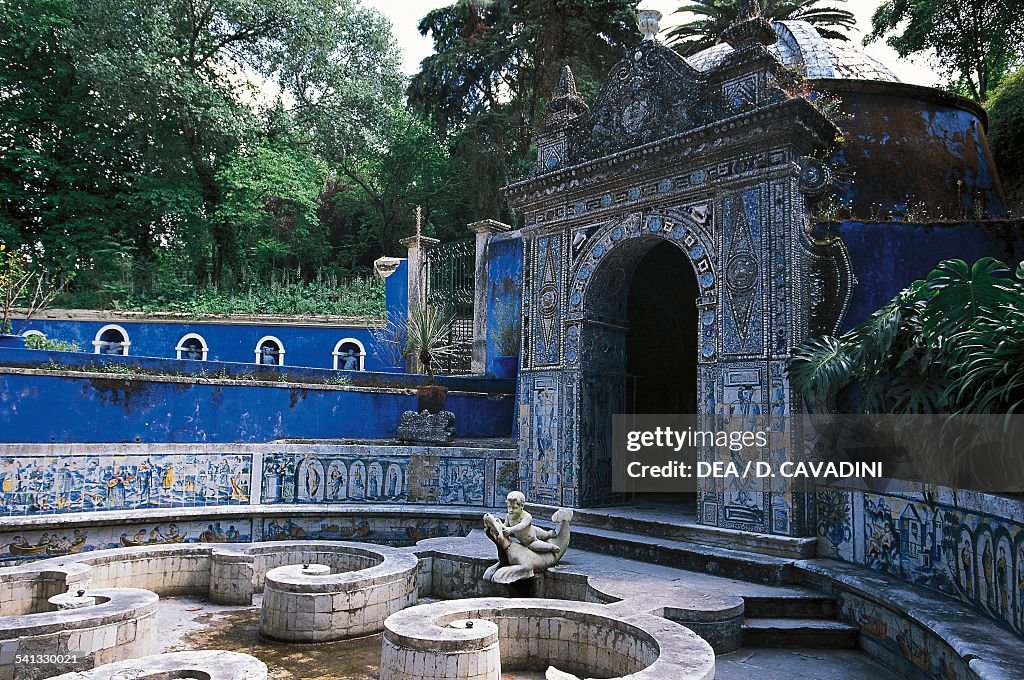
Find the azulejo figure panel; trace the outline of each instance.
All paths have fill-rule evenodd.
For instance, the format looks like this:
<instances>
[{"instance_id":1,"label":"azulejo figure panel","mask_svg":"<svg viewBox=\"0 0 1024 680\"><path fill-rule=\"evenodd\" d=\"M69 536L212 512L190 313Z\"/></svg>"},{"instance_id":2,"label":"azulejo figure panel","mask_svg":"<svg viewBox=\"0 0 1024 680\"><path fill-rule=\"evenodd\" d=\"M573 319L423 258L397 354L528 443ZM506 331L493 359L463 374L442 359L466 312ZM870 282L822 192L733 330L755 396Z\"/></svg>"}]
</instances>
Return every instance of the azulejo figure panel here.
<instances>
[{"instance_id":1,"label":"azulejo figure panel","mask_svg":"<svg viewBox=\"0 0 1024 680\"><path fill-rule=\"evenodd\" d=\"M147 524L92 526L72 529L12 531L0 534L0 542L4 547L0 554L0 563L74 555L79 553L112 548L157 546L184 543L246 543L252 540L251 520L246 518L234 518L223 520L201 521L182 521Z\"/></svg>"},{"instance_id":2,"label":"azulejo figure panel","mask_svg":"<svg viewBox=\"0 0 1024 680\"><path fill-rule=\"evenodd\" d=\"M104 510L139 509L154 507L182 507L249 503L253 457L248 454L187 454L113 455L30 456L0 458L0 500L5 515Z\"/></svg>"},{"instance_id":3,"label":"azulejo figure panel","mask_svg":"<svg viewBox=\"0 0 1024 680\"><path fill-rule=\"evenodd\" d=\"M443 457L432 455L396 456L343 456L327 454L273 453L264 458L262 503L332 504L337 503L412 503L484 505L486 497L486 460L473 458Z\"/></svg>"},{"instance_id":4,"label":"azulejo figure panel","mask_svg":"<svg viewBox=\"0 0 1024 680\"><path fill-rule=\"evenodd\" d=\"M989 498L992 514L892 495L829 489L818 492L818 528L823 553L893 575L917 585L935 589L969 604L999 620L1019 633L1024 635L1024 525L997 516L1009 514L998 504L1007 499Z\"/></svg>"}]
</instances>

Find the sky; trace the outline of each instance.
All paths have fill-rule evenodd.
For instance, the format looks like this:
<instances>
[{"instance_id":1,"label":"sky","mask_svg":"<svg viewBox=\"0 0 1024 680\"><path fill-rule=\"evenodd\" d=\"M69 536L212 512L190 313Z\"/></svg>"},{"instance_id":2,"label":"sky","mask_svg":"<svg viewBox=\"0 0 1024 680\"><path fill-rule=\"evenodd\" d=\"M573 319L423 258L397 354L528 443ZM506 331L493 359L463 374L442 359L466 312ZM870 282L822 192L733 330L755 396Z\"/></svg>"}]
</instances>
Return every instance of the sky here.
<instances>
[{"instance_id":1,"label":"sky","mask_svg":"<svg viewBox=\"0 0 1024 680\"><path fill-rule=\"evenodd\" d=\"M432 40L420 35L417 26L421 18L433 9L451 4L454 0L362 0L363 5L376 8L391 21L396 39L403 52L403 70L408 76L418 72L420 60L432 53ZM894 50L883 43L877 42L861 49L887 66L904 82L930 86L937 85L937 76L923 57L912 60L901 59ZM855 14L859 28L851 36L854 44L859 45L865 32L870 26L871 15L882 0L848 0L838 3ZM663 13L662 31L684 21L685 15L674 14L680 5L686 4L685 0L642 0L640 7L646 9L657 9Z\"/></svg>"}]
</instances>

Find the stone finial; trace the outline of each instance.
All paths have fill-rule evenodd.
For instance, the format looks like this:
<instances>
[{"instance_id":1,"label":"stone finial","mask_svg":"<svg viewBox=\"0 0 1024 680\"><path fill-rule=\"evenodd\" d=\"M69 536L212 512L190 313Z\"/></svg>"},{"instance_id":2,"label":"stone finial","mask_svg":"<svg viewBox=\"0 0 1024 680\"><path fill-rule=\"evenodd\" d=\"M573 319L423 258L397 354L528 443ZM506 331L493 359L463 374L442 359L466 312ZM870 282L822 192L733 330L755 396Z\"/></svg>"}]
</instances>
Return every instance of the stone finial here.
<instances>
[{"instance_id":1,"label":"stone finial","mask_svg":"<svg viewBox=\"0 0 1024 680\"><path fill-rule=\"evenodd\" d=\"M655 40L656 36L660 31L660 21L663 16L661 12L656 10L647 9L645 10L639 10L637 23L639 29L643 36L643 41L651 41Z\"/></svg>"},{"instance_id":2,"label":"stone finial","mask_svg":"<svg viewBox=\"0 0 1024 680\"><path fill-rule=\"evenodd\" d=\"M568 96L577 96L577 90L574 76L569 65L564 65L560 74L559 82L553 94L553 99Z\"/></svg>"},{"instance_id":3,"label":"stone finial","mask_svg":"<svg viewBox=\"0 0 1024 680\"><path fill-rule=\"evenodd\" d=\"M766 46L773 44L779 39L770 22L764 17L759 0L742 0L737 17L734 23L721 34L721 39L731 45L734 49L759 44Z\"/></svg>"},{"instance_id":4,"label":"stone finial","mask_svg":"<svg viewBox=\"0 0 1024 680\"><path fill-rule=\"evenodd\" d=\"M552 98L545 107L545 125L553 123L560 124L577 117L586 111L588 107L582 98L578 95L574 77L570 68L567 64L562 68L558 83L553 92Z\"/></svg>"},{"instance_id":5,"label":"stone finial","mask_svg":"<svg viewBox=\"0 0 1024 680\"><path fill-rule=\"evenodd\" d=\"M398 258L388 257L384 256L375 260L373 264L375 272L383 279L387 279L390 275L394 273L402 261Z\"/></svg>"},{"instance_id":6,"label":"stone finial","mask_svg":"<svg viewBox=\"0 0 1024 680\"><path fill-rule=\"evenodd\" d=\"M740 23L746 21L758 18L763 16L762 9L758 0L744 0L740 6L736 23Z\"/></svg>"}]
</instances>

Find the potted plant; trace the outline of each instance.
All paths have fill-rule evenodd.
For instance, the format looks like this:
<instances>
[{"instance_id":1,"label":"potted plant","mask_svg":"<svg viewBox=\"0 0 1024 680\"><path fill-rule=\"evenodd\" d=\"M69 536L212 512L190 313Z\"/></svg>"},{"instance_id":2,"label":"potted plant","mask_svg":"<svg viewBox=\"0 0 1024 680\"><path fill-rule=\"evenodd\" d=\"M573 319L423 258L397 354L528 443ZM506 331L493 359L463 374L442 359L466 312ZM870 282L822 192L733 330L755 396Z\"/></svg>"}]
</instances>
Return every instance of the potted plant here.
<instances>
[{"instance_id":1,"label":"potted plant","mask_svg":"<svg viewBox=\"0 0 1024 680\"><path fill-rule=\"evenodd\" d=\"M34 266L26 253L6 248L6 244L0 243L0 309L0 347L11 348L25 348L25 338L19 334L35 313L49 305L64 285L52 286L46 271ZM13 328L15 309L21 318L17 333Z\"/></svg>"},{"instance_id":2,"label":"potted plant","mask_svg":"<svg viewBox=\"0 0 1024 680\"><path fill-rule=\"evenodd\" d=\"M452 354L455 348L451 343L451 333L454 317L449 311L436 309L428 305L423 305L412 310L406 325L405 355L420 365L430 378L428 384L418 388L418 410L435 413L444 409L447 391L445 387L434 383L433 360Z\"/></svg>"},{"instance_id":3,"label":"potted plant","mask_svg":"<svg viewBox=\"0 0 1024 680\"><path fill-rule=\"evenodd\" d=\"M518 314L513 310L500 317L495 340L498 354L495 358L494 377L501 379L510 379L515 378L518 370L521 335L521 320Z\"/></svg>"}]
</instances>

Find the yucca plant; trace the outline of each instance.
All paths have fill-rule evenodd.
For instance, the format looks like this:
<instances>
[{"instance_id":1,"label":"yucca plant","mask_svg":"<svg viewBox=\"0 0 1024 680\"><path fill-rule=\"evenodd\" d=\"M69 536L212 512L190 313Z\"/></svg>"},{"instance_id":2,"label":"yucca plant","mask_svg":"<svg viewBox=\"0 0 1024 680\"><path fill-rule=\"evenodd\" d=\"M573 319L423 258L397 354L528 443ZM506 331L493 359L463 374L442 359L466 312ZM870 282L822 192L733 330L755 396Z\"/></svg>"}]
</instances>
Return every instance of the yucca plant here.
<instances>
[{"instance_id":1,"label":"yucca plant","mask_svg":"<svg viewBox=\"0 0 1024 680\"><path fill-rule=\"evenodd\" d=\"M961 260L945 260L923 280L915 281L880 310L842 336L810 339L797 348L789 362L790 383L817 410L834 407L839 391L854 385L860 396L855 411L866 413L920 414L924 413L1015 414L1024 411L1024 263L1017 267L1015 281L1005 263L985 257L971 266Z\"/></svg>"},{"instance_id":2,"label":"yucca plant","mask_svg":"<svg viewBox=\"0 0 1024 680\"><path fill-rule=\"evenodd\" d=\"M446 309L438 309L428 305L422 305L412 309L406 325L405 356L419 361L430 378L434 378L433 363L435 359L449 356L455 352L456 348L451 342L451 335L454 318L453 313Z\"/></svg>"}]
</instances>

